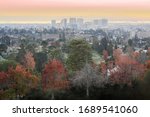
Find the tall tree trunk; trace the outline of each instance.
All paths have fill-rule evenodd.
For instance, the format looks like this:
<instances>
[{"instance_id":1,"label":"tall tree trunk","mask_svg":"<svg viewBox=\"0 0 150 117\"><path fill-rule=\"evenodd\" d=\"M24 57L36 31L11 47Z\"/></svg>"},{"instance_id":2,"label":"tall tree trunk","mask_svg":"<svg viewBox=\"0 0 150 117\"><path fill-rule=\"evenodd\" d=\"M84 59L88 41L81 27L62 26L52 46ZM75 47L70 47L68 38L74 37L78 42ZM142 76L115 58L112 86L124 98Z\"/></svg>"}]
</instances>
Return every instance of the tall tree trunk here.
<instances>
[{"instance_id":1,"label":"tall tree trunk","mask_svg":"<svg viewBox=\"0 0 150 117\"><path fill-rule=\"evenodd\" d=\"M89 97L89 87L87 87L86 90L86 96Z\"/></svg>"},{"instance_id":2,"label":"tall tree trunk","mask_svg":"<svg viewBox=\"0 0 150 117\"><path fill-rule=\"evenodd\" d=\"M51 96L51 100L54 100L55 98L54 92L52 92Z\"/></svg>"}]
</instances>

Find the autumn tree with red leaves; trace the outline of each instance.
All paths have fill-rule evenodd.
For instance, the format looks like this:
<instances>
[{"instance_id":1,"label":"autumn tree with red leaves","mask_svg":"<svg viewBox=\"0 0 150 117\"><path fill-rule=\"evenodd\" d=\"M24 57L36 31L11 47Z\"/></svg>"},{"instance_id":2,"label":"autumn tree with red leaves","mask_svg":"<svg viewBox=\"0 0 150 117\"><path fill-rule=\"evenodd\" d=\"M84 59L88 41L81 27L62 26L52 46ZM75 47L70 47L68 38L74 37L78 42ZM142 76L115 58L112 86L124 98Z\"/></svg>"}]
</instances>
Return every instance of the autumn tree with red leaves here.
<instances>
[{"instance_id":1,"label":"autumn tree with red leaves","mask_svg":"<svg viewBox=\"0 0 150 117\"><path fill-rule=\"evenodd\" d=\"M63 65L59 60L54 59L50 61L48 61L50 62L46 64L42 74L42 83L44 91L46 91L50 90L52 92L52 96L51 99L54 99L54 95L55 91L57 91L61 89L64 89L68 87L68 81L66 77L66 70Z\"/></svg>"},{"instance_id":2,"label":"autumn tree with red leaves","mask_svg":"<svg viewBox=\"0 0 150 117\"><path fill-rule=\"evenodd\" d=\"M116 67L115 71L111 70L113 71L109 74L111 74L110 79L112 83L121 84L125 84L132 85L132 81L141 79L144 77L145 69L144 65L142 64L141 64L133 59L126 55L120 55L118 60L116 61L115 66Z\"/></svg>"},{"instance_id":3,"label":"autumn tree with red leaves","mask_svg":"<svg viewBox=\"0 0 150 117\"><path fill-rule=\"evenodd\" d=\"M101 74L103 78L106 78L107 76L107 66L105 62L101 62L100 67Z\"/></svg>"},{"instance_id":4,"label":"autumn tree with red leaves","mask_svg":"<svg viewBox=\"0 0 150 117\"><path fill-rule=\"evenodd\" d=\"M122 51L119 47L117 50L116 48L113 52L113 56L116 61L117 61L122 53Z\"/></svg>"},{"instance_id":5,"label":"autumn tree with red leaves","mask_svg":"<svg viewBox=\"0 0 150 117\"><path fill-rule=\"evenodd\" d=\"M15 68L11 67L12 68L9 68L7 72L0 72L0 90L4 92L2 93L8 95L0 98L4 99L19 99L24 96L32 89L37 87L39 79L38 81L38 78L34 75L32 74L22 66L21 65L17 65ZM10 92L11 90L12 94L11 96ZM5 93L8 92L8 94Z\"/></svg>"},{"instance_id":6,"label":"autumn tree with red leaves","mask_svg":"<svg viewBox=\"0 0 150 117\"><path fill-rule=\"evenodd\" d=\"M136 60L137 61L140 55L140 53L138 52L133 52L132 54L132 58Z\"/></svg>"},{"instance_id":7,"label":"autumn tree with red leaves","mask_svg":"<svg viewBox=\"0 0 150 117\"><path fill-rule=\"evenodd\" d=\"M103 50L103 57L106 62L108 58L108 51L107 50Z\"/></svg>"},{"instance_id":8,"label":"autumn tree with red leaves","mask_svg":"<svg viewBox=\"0 0 150 117\"><path fill-rule=\"evenodd\" d=\"M32 53L31 52L27 52L24 57L24 65L25 67L33 70L35 67L35 61Z\"/></svg>"},{"instance_id":9,"label":"autumn tree with red leaves","mask_svg":"<svg viewBox=\"0 0 150 117\"><path fill-rule=\"evenodd\" d=\"M21 65L17 65L15 69L10 68L8 71L9 77L12 79L13 83L13 88L15 89L16 93L17 96L20 97L24 96L30 89L35 88L36 88L38 83L38 79L37 76L36 76L32 74L22 66Z\"/></svg>"},{"instance_id":10,"label":"autumn tree with red leaves","mask_svg":"<svg viewBox=\"0 0 150 117\"><path fill-rule=\"evenodd\" d=\"M150 60L146 61L146 65L145 63L147 69L149 69L150 71Z\"/></svg>"},{"instance_id":11,"label":"autumn tree with red leaves","mask_svg":"<svg viewBox=\"0 0 150 117\"><path fill-rule=\"evenodd\" d=\"M3 71L1 72L0 73L0 99L16 99L12 97L15 97L14 91L12 89L12 84L8 73Z\"/></svg>"},{"instance_id":12,"label":"autumn tree with red leaves","mask_svg":"<svg viewBox=\"0 0 150 117\"><path fill-rule=\"evenodd\" d=\"M103 50L103 58L105 61L106 62L101 62L100 66L100 70L102 74L103 79L104 78L107 78L107 69L108 55L108 51L107 50Z\"/></svg>"}]
</instances>

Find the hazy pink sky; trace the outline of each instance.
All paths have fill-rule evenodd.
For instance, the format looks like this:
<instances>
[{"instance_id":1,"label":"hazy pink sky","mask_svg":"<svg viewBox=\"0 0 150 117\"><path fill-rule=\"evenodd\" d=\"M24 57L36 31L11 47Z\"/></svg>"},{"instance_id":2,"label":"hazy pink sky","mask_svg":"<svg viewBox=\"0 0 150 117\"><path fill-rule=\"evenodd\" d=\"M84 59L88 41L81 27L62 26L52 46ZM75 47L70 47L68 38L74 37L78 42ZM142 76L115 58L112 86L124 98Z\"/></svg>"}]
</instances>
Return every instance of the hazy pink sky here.
<instances>
[{"instance_id":1,"label":"hazy pink sky","mask_svg":"<svg viewBox=\"0 0 150 117\"><path fill-rule=\"evenodd\" d=\"M7 18L8 16L27 17L46 17L61 16L59 17L68 16L83 16L94 17L98 16L103 17L110 18L114 19L119 18L125 19L124 18L128 19L132 18L133 19L139 19L150 20L150 0L0 0L0 20L11 20L11 18ZM17 20L17 18L13 19L12 20ZM20 20L25 19L24 17Z\"/></svg>"},{"instance_id":2,"label":"hazy pink sky","mask_svg":"<svg viewBox=\"0 0 150 117\"><path fill-rule=\"evenodd\" d=\"M98 6L111 7L124 7L141 8L148 8L149 10L150 6L150 0L1 0L0 3L0 9L4 9L19 8L26 8L30 7L34 8L39 7L94 7Z\"/></svg>"}]
</instances>

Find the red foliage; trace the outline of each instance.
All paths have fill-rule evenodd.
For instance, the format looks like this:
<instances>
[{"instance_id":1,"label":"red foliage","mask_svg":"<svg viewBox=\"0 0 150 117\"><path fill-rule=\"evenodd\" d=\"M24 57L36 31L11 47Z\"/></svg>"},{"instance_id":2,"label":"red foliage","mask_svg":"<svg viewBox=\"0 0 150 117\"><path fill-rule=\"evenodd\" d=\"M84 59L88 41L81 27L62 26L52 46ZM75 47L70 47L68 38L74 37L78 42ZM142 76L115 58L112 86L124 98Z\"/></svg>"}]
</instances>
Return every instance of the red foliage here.
<instances>
[{"instance_id":1,"label":"red foliage","mask_svg":"<svg viewBox=\"0 0 150 117\"><path fill-rule=\"evenodd\" d=\"M0 93L4 93L8 90L10 89L14 91L16 96L18 95L23 96L31 89L34 88L36 88L39 80L38 79L38 78L27 70L22 66L21 65L17 65L15 68L11 67L12 68L9 68L7 72L0 72Z\"/></svg>"},{"instance_id":2,"label":"red foliage","mask_svg":"<svg viewBox=\"0 0 150 117\"><path fill-rule=\"evenodd\" d=\"M6 73L4 72L0 72L0 81L6 79L8 77Z\"/></svg>"},{"instance_id":3,"label":"red foliage","mask_svg":"<svg viewBox=\"0 0 150 117\"><path fill-rule=\"evenodd\" d=\"M115 49L113 52L113 56L116 61L117 61L122 53L122 50L118 48L119 49Z\"/></svg>"},{"instance_id":4,"label":"red foliage","mask_svg":"<svg viewBox=\"0 0 150 117\"><path fill-rule=\"evenodd\" d=\"M43 87L45 90L50 89L54 90L66 88L68 86L68 82L66 78L66 71L62 63L58 60L54 59L54 60L48 62L50 63L46 64L42 74L42 81Z\"/></svg>"},{"instance_id":5,"label":"red foliage","mask_svg":"<svg viewBox=\"0 0 150 117\"><path fill-rule=\"evenodd\" d=\"M149 47L147 52L148 54L149 56L150 54L150 47Z\"/></svg>"},{"instance_id":6,"label":"red foliage","mask_svg":"<svg viewBox=\"0 0 150 117\"><path fill-rule=\"evenodd\" d=\"M35 61L32 53L31 52L27 52L24 57L25 58L24 62L24 66L27 68L34 69L35 67Z\"/></svg>"},{"instance_id":7,"label":"red foliage","mask_svg":"<svg viewBox=\"0 0 150 117\"><path fill-rule=\"evenodd\" d=\"M116 70L112 72L110 78L111 82L119 84L127 84L131 85L133 80L138 79L142 79L144 77L145 69L144 65L139 63L136 61L132 59L127 56L120 56L118 60L117 62L116 60Z\"/></svg>"},{"instance_id":8,"label":"red foliage","mask_svg":"<svg viewBox=\"0 0 150 117\"><path fill-rule=\"evenodd\" d=\"M108 58L108 52L105 50L103 50L103 57L106 62Z\"/></svg>"},{"instance_id":9,"label":"red foliage","mask_svg":"<svg viewBox=\"0 0 150 117\"><path fill-rule=\"evenodd\" d=\"M150 69L150 60L146 61L146 68L149 69Z\"/></svg>"},{"instance_id":10,"label":"red foliage","mask_svg":"<svg viewBox=\"0 0 150 117\"><path fill-rule=\"evenodd\" d=\"M100 65L100 69L102 74L101 74L104 79L107 74L107 67L106 63L102 62Z\"/></svg>"},{"instance_id":11,"label":"red foliage","mask_svg":"<svg viewBox=\"0 0 150 117\"><path fill-rule=\"evenodd\" d=\"M138 52L133 52L132 56L136 61L140 55L140 53Z\"/></svg>"},{"instance_id":12,"label":"red foliage","mask_svg":"<svg viewBox=\"0 0 150 117\"><path fill-rule=\"evenodd\" d=\"M22 66L21 65L17 65L16 68L9 68L8 72L8 76L9 76L11 83L10 81L11 85L11 89L12 88L17 90L17 92L15 92L23 95L28 91L33 88L36 88L38 84L39 79L37 78L39 77L37 77L31 73Z\"/></svg>"}]
</instances>

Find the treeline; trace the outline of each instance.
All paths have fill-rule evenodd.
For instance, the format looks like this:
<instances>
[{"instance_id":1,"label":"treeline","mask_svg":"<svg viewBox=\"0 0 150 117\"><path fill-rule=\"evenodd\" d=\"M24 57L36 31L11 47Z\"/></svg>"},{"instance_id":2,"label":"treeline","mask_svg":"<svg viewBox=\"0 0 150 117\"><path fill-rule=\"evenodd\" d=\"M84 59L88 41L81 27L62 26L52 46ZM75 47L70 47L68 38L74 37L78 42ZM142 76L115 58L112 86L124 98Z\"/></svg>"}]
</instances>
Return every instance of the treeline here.
<instances>
[{"instance_id":1,"label":"treeline","mask_svg":"<svg viewBox=\"0 0 150 117\"><path fill-rule=\"evenodd\" d=\"M91 45L83 39L73 39L60 47L56 42L53 46L48 46L48 43L43 41L41 44L42 47L40 52L38 49L37 51L35 45L29 45L25 43L21 43L19 52L15 55L10 55L7 59L0 62L0 99L150 99L150 91L149 93L150 85L150 49L148 49L146 53L134 51L130 46L125 51L117 47L115 47L111 44L107 44L106 40L102 40L100 45ZM92 54L94 50L99 52L98 48L101 48L100 51L102 59L100 61L97 65L92 58Z\"/></svg>"}]
</instances>

